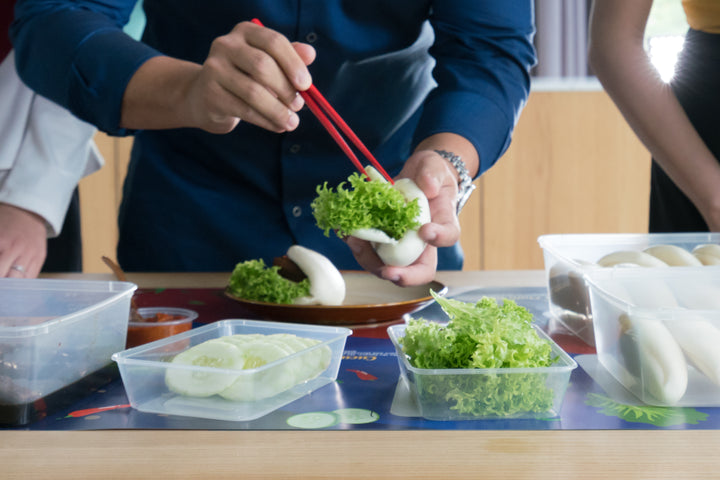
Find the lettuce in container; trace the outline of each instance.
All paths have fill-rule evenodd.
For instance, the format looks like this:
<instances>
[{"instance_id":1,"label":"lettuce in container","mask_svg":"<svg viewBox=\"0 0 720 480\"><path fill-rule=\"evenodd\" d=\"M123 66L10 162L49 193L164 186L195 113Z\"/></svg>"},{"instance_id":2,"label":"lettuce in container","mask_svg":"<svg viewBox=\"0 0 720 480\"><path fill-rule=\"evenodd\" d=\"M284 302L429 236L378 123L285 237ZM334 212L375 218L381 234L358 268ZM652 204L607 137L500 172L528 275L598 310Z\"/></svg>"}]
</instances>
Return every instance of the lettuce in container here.
<instances>
[{"instance_id":1,"label":"lettuce in container","mask_svg":"<svg viewBox=\"0 0 720 480\"><path fill-rule=\"evenodd\" d=\"M549 367L556 362L550 341L540 337L532 326L533 316L527 309L506 298L501 305L494 298L484 297L474 304L441 297L431 292L451 320L445 325L420 318L410 320L400 341L403 350L412 366L424 369L488 369ZM489 372L481 375L425 375L417 386L424 405L448 406L460 416L468 418L511 417L532 413L541 414L553 408L554 391L546 386L545 375L537 373L520 373L504 374Z\"/></svg>"}]
</instances>

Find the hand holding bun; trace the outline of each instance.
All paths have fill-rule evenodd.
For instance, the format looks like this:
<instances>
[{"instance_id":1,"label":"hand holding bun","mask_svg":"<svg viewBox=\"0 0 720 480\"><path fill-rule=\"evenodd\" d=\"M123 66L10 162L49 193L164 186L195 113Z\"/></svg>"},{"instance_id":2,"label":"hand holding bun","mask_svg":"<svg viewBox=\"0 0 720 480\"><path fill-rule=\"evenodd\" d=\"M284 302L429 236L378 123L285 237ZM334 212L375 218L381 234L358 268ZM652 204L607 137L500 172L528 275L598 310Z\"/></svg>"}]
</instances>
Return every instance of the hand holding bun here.
<instances>
[{"instance_id":1,"label":"hand holding bun","mask_svg":"<svg viewBox=\"0 0 720 480\"><path fill-rule=\"evenodd\" d=\"M371 228L375 235L368 235L369 232L354 232L352 235L372 242L377 254L385 264L395 266L406 266L412 264L422 253L426 245L418 236L418 227L407 231L400 240L395 240L385 236L389 240L384 240L379 234L385 233ZM402 193L408 203L416 199L421 210L416 217L417 223L421 226L431 221L429 204L426 196L414 182L406 177L395 182L394 188ZM368 175L371 179L385 181L372 167L367 167Z\"/></svg>"}]
</instances>

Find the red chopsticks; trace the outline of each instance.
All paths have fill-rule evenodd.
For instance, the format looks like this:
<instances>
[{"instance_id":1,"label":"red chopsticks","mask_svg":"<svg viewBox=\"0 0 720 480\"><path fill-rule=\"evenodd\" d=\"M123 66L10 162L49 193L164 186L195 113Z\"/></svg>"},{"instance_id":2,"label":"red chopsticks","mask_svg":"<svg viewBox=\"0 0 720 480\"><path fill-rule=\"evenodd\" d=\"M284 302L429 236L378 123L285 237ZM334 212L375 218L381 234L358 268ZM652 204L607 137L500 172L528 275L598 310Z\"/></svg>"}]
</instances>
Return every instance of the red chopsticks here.
<instances>
[{"instance_id":1,"label":"red chopsticks","mask_svg":"<svg viewBox=\"0 0 720 480\"><path fill-rule=\"evenodd\" d=\"M357 157L348 144L329 119L332 119L355 146L386 179L392 184L394 184L393 180L357 136L313 84L308 90L299 92L307 105L323 126L352 162L361 174L366 174L365 170ZM264 25L257 19L253 19L252 22L260 26Z\"/></svg>"}]
</instances>

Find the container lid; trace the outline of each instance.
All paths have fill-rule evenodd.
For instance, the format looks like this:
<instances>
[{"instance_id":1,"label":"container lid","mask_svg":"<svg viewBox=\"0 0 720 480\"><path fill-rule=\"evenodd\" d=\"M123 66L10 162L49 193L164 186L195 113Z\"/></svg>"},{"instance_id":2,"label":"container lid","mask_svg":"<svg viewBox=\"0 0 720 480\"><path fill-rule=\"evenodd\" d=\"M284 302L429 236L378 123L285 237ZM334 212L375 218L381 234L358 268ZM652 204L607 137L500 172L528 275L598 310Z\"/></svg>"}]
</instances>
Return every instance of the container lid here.
<instances>
[{"instance_id":1,"label":"container lid","mask_svg":"<svg viewBox=\"0 0 720 480\"><path fill-rule=\"evenodd\" d=\"M58 325L75 321L94 311L102 309L124 296L131 296L138 286L130 282L53 279L19 279L1 278L0 283L0 338L37 335L48 331Z\"/></svg>"}]
</instances>

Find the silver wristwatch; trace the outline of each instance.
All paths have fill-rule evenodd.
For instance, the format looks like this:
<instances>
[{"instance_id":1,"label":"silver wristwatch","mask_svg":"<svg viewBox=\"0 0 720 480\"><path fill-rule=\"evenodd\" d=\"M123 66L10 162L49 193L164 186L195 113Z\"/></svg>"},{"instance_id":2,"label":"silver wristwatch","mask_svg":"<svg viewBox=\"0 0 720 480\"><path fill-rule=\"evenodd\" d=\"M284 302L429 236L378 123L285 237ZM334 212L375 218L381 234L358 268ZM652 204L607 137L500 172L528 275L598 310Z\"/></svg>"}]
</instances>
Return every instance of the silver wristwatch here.
<instances>
[{"instance_id":1,"label":"silver wristwatch","mask_svg":"<svg viewBox=\"0 0 720 480\"><path fill-rule=\"evenodd\" d=\"M438 154L449 161L457 171L459 176L457 203L457 213L458 215L469 198L471 194L476 187L473 182L464 162L459 155L443 150L434 150Z\"/></svg>"}]
</instances>

